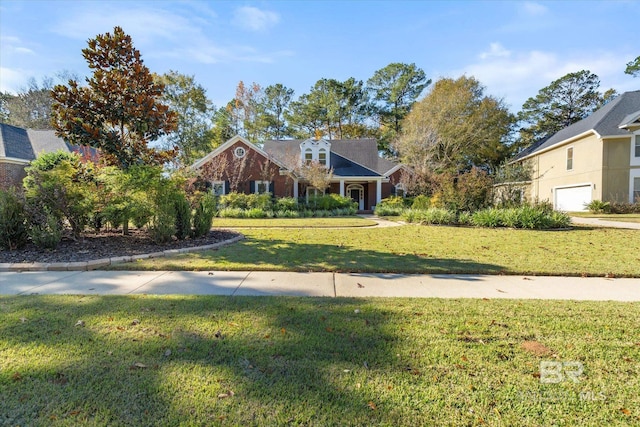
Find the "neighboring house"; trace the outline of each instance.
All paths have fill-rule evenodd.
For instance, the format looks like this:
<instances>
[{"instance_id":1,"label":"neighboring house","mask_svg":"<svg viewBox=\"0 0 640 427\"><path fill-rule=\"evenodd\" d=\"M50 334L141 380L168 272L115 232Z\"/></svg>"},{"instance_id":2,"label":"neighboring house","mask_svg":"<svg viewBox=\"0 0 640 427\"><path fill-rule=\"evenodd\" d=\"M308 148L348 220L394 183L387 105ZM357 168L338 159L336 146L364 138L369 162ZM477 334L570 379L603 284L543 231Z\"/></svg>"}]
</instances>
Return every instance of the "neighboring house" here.
<instances>
[{"instance_id":1,"label":"neighboring house","mask_svg":"<svg viewBox=\"0 0 640 427\"><path fill-rule=\"evenodd\" d=\"M235 136L207 155L193 164L192 168L198 170L210 181L214 192L219 195L234 191L245 193L262 193L269 192L278 197L307 197L321 192L310 186L301 175L299 166L314 161L332 171L332 178L327 192L349 197L356 201L360 211L372 210L382 199L403 190L399 179L404 170L403 166L379 156L376 140L371 139L349 140L327 140L321 139L266 141L261 148L239 136Z\"/></svg>"},{"instance_id":2,"label":"neighboring house","mask_svg":"<svg viewBox=\"0 0 640 427\"><path fill-rule=\"evenodd\" d=\"M515 161L520 162L529 161L533 169L532 180L529 186L529 196L532 200L551 201L555 209L566 211L586 211L585 205L594 200L624 202L632 202L640 198L640 91L625 92L584 119L571 125L548 138L534 144L519 154Z\"/></svg>"},{"instance_id":3,"label":"neighboring house","mask_svg":"<svg viewBox=\"0 0 640 427\"><path fill-rule=\"evenodd\" d=\"M95 157L95 150L68 144L63 139L56 136L54 130L39 130L25 129L6 124L0 122L0 189L6 189L10 187L22 187L22 179L26 176L25 167L40 154L59 151L76 152L85 157Z\"/></svg>"}]
</instances>

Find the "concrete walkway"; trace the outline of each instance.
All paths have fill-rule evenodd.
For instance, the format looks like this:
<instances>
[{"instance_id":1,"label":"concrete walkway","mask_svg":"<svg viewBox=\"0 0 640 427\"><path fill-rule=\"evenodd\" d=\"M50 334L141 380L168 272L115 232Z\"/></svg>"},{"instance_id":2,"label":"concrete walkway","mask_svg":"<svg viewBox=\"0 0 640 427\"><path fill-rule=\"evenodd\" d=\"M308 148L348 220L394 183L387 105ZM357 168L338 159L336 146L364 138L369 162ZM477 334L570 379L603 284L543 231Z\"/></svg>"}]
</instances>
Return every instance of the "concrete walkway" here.
<instances>
[{"instance_id":1,"label":"concrete walkway","mask_svg":"<svg viewBox=\"0 0 640 427\"><path fill-rule=\"evenodd\" d=\"M640 301L640 279L579 278L572 277L508 276L476 275L423 275L267 272L251 272L247 271L227 272L218 271L206 272L163 271L153 272L130 271L62 271L0 272L0 294L11 295L56 294L113 295L150 294L166 295L171 294L244 296L271 296L378 297L463 298L619 301Z\"/></svg>"},{"instance_id":2,"label":"concrete walkway","mask_svg":"<svg viewBox=\"0 0 640 427\"><path fill-rule=\"evenodd\" d=\"M627 222L613 221L609 221L604 219L596 218L572 217L571 218L572 223L578 225L586 225L591 226L611 228L634 229L640 230L640 223Z\"/></svg>"}]
</instances>

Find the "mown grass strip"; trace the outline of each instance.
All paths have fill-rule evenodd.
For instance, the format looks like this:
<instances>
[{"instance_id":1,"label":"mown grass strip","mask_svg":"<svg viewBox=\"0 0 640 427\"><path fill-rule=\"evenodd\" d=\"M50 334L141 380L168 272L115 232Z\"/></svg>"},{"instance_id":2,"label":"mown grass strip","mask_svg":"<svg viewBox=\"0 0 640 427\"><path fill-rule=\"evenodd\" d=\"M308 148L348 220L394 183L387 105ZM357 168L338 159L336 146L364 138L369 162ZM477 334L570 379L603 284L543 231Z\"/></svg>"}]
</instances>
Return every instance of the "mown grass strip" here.
<instances>
[{"instance_id":1,"label":"mown grass strip","mask_svg":"<svg viewBox=\"0 0 640 427\"><path fill-rule=\"evenodd\" d=\"M0 425L82 426L95 425L432 425L634 425L640 423L640 337L640 303L546 301L277 298L194 296L140 296L40 296L0 297ZM541 361L561 366L555 373L541 370Z\"/></svg>"},{"instance_id":2,"label":"mown grass strip","mask_svg":"<svg viewBox=\"0 0 640 427\"><path fill-rule=\"evenodd\" d=\"M250 270L427 273L513 274L612 276L640 277L640 230L609 229L582 227L561 231L541 231L463 227L406 225L401 227L336 229L292 228L287 229L265 228L243 229L246 240L217 250L159 259L154 259L119 265L119 269L164 270Z\"/></svg>"}]
</instances>

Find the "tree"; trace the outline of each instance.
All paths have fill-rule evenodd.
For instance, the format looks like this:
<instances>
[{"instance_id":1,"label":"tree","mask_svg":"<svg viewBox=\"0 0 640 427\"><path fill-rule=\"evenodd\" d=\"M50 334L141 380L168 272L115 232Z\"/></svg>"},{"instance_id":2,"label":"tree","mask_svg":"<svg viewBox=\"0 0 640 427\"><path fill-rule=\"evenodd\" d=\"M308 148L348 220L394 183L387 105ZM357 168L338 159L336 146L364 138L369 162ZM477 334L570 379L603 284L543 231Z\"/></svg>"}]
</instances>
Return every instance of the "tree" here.
<instances>
[{"instance_id":1,"label":"tree","mask_svg":"<svg viewBox=\"0 0 640 427\"><path fill-rule=\"evenodd\" d=\"M174 71L156 77L156 81L164 85L163 99L169 106L170 110L177 114L177 125L175 131L168 135L167 140L170 146L175 146L178 150L178 162L182 165L188 165L209 152L213 148L211 142L212 137L211 132L211 115L213 108L211 101L207 98L205 89L200 85L196 83L193 76L187 76Z\"/></svg>"},{"instance_id":2,"label":"tree","mask_svg":"<svg viewBox=\"0 0 640 427\"><path fill-rule=\"evenodd\" d=\"M87 79L88 86L81 88L76 80L69 80L68 86L58 85L53 88L53 124L57 135L75 144L92 146L100 149L103 157L109 163L127 170L131 165L141 164L160 165L175 156L175 150L160 151L149 147L148 143L172 132L176 125L176 113L169 110L169 106L161 103L164 88L163 84L154 82L152 75L141 59L139 51L133 47L132 39L119 27L115 27L113 34L106 33L88 41L88 47L81 51L94 75Z\"/></svg>"},{"instance_id":3,"label":"tree","mask_svg":"<svg viewBox=\"0 0 640 427\"><path fill-rule=\"evenodd\" d=\"M233 100L224 107L219 108L213 115L213 120L214 124L211 133L211 144L212 148L218 147L238 133L233 126L233 118L231 114L233 107Z\"/></svg>"},{"instance_id":4,"label":"tree","mask_svg":"<svg viewBox=\"0 0 640 427\"><path fill-rule=\"evenodd\" d=\"M374 102L374 110L379 120L381 129L380 148L388 152L390 151L390 143L400 132L403 120L409 112L413 104L423 91L432 82L426 78L425 72L414 64L392 63L377 71L367 82L367 89L371 95Z\"/></svg>"},{"instance_id":5,"label":"tree","mask_svg":"<svg viewBox=\"0 0 640 427\"><path fill-rule=\"evenodd\" d=\"M278 84L269 86L264 89L264 95L257 107L258 119L258 123L263 130L265 139L272 139L279 140L289 136L290 132L286 117L295 91L286 87L278 83Z\"/></svg>"},{"instance_id":6,"label":"tree","mask_svg":"<svg viewBox=\"0 0 640 427\"><path fill-rule=\"evenodd\" d=\"M304 94L296 101L291 103L291 113L287 116L296 136L303 138L313 136L318 132L322 133L329 139L346 139L359 137L367 133L364 123L368 116L369 101L362 81L356 81L353 77L343 82L333 79L322 79L317 81L308 94Z\"/></svg>"},{"instance_id":7,"label":"tree","mask_svg":"<svg viewBox=\"0 0 640 427\"><path fill-rule=\"evenodd\" d=\"M54 86L55 81L63 82L76 76L67 71L59 72L55 77L44 76L40 83L33 77L29 79L26 87L21 88L17 95L6 93L1 94L1 104L0 111L1 121L15 126L32 129L53 129L51 122L51 117L53 100L51 94L51 90Z\"/></svg>"},{"instance_id":8,"label":"tree","mask_svg":"<svg viewBox=\"0 0 640 427\"><path fill-rule=\"evenodd\" d=\"M235 98L226 106L232 120L232 125L234 129L234 135L237 134L247 138L253 141L259 141L261 134L261 129L257 122L257 107L262 97L262 89L259 84L254 82L251 86L247 87L242 80L237 85Z\"/></svg>"},{"instance_id":9,"label":"tree","mask_svg":"<svg viewBox=\"0 0 640 427\"><path fill-rule=\"evenodd\" d=\"M562 129L586 117L603 105L615 95L615 91L607 91L605 96L598 91L600 83L598 76L587 70L583 70L578 72L570 73L554 81L548 86L540 90L537 96L527 99L517 117L522 124L520 131L521 145L526 146L536 141L552 135Z\"/></svg>"},{"instance_id":10,"label":"tree","mask_svg":"<svg viewBox=\"0 0 640 427\"><path fill-rule=\"evenodd\" d=\"M633 76L634 77L639 77L640 75L640 56L639 56L634 59L636 60L631 61L628 63L626 65L625 73Z\"/></svg>"},{"instance_id":11,"label":"tree","mask_svg":"<svg viewBox=\"0 0 640 427\"><path fill-rule=\"evenodd\" d=\"M414 106L404 121L400 136L394 146L404 163L411 167L418 176L428 177L433 172L449 172L455 174L476 167L492 172L510 152L509 141L514 118L502 100L484 94L484 88L476 78L463 76L455 80L447 78L437 81L428 95Z\"/></svg>"}]
</instances>

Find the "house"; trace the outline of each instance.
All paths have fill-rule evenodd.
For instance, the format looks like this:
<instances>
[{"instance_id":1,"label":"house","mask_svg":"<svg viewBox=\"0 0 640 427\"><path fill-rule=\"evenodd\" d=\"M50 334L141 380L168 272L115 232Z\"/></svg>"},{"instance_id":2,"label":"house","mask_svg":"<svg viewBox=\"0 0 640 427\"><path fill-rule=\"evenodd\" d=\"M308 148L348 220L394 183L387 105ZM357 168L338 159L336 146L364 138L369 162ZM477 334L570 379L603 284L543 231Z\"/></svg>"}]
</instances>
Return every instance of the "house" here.
<instances>
[{"instance_id":1,"label":"house","mask_svg":"<svg viewBox=\"0 0 640 427\"><path fill-rule=\"evenodd\" d=\"M530 162L533 170L532 179L529 185L528 194L531 200L547 201L552 202L555 209L566 211L584 211L587 204L594 200L617 202L633 202L640 197L640 90L623 93L584 119L569 126L546 139L533 144L518 155L516 162Z\"/></svg>"},{"instance_id":2,"label":"house","mask_svg":"<svg viewBox=\"0 0 640 427\"><path fill-rule=\"evenodd\" d=\"M321 139L265 141L261 148L240 136L235 136L192 165L193 169L201 171L201 176L205 176L210 183L215 194L221 195L233 191L247 193L262 193L269 192L278 197L288 197L301 198L321 193L321 189L313 188L300 172L302 165L311 163L323 166L332 171L332 175L327 192L350 197L357 202L360 211L370 211L384 198L402 191L401 176L404 170L403 166L379 156L376 140L370 139L348 140L329 140Z\"/></svg>"},{"instance_id":3,"label":"house","mask_svg":"<svg viewBox=\"0 0 640 427\"><path fill-rule=\"evenodd\" d=\"M6 124L0 122L0 189L7 189L11 187L22 187L22 179L26 176L25 167L40 154L62 150L66 152L75 152L85 157L96 157L96 150L69 144L62 139L56 136L54 130L40 130L26 129Z\"/></svg>"}]
</instances>

